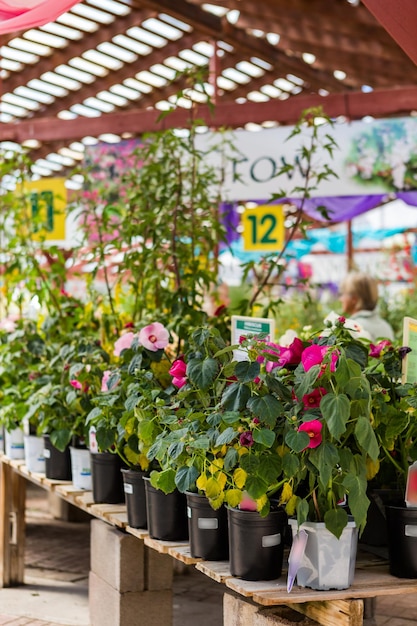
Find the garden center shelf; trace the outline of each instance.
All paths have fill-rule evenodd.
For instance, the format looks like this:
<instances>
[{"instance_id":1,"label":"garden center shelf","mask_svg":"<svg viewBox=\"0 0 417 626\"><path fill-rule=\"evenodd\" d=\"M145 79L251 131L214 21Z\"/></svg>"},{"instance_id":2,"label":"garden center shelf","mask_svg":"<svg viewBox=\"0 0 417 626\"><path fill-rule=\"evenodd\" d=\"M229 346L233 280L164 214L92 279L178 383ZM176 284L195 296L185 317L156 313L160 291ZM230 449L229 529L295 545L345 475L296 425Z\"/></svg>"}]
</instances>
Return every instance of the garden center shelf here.
<instances>
[{"instance_id":1,"label":"garden center shelf","mask_svg":"<svg viewBox=\"0 0 417 626\"><path fill-rule=\"evenodd\" d=\"M311 617L315 614L305 608L323 603L329 607L325 611L338 610L339 601L372 598L383 596L417 592L417 579L404 579L391 576L388 571L388 561L382 554L374 554L361 545L358 552L354 581L350 588L345 590L317 591L295 585L289 595L286 589L286 569L280 579L269 581L247 581L231 576L228 561L205 561L191 556L188 542L183 541L171 542L152 539L146 529L135 529L128 526L126 505L100 504L94 503L92 492L76 489L71 482L48 479L42 474L27 471L24 461L11 460L4 455L0 455L0 468L1 472L0 493L1 512L0 517L0 586L12 586L23 584L25 532L24 518L25 514L25 479L51 492L54 492L69 503L97 518L143 541L145 545L159 553L168 555L181 562L193 566L207 576L239 595L265 607L289 605ZM361 624L361 621L346 620L346 624Z\"/></svg>"}]
</instances>

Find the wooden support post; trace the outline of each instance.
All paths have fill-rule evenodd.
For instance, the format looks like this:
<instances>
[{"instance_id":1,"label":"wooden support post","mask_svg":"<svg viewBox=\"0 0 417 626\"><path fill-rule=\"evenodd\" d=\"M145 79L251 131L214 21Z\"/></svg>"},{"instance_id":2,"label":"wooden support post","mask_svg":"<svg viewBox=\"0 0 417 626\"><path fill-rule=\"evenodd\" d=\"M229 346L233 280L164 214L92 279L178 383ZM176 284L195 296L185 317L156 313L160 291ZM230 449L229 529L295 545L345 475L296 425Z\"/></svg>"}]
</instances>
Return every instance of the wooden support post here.
<instances>
[{"instance_id":1,"label":"wooden support post","mask_svg":"<svg viewBox=\"0 0 417 626\"><path fill-rule=\"evenodd\" d=\"M356 600L334 600L330 601L305 603L290 605L294 610L308 616L322 626L333 626L337 624L341 626L362 626L364 614L364 604L363 600L358 599Z\"/></svg>"},{"instance_id":2,"label":"wooden support post","mask_svg":"<svg viewBox=\"0 0 417 626\"><path fill-rule=\"evenodd\" d=\"M25 538L25 515L26 479L20 475L8 464L0 462L0 587L7 587L16 586L24 583L24 560Z\"/></svg>"}]
</instances>

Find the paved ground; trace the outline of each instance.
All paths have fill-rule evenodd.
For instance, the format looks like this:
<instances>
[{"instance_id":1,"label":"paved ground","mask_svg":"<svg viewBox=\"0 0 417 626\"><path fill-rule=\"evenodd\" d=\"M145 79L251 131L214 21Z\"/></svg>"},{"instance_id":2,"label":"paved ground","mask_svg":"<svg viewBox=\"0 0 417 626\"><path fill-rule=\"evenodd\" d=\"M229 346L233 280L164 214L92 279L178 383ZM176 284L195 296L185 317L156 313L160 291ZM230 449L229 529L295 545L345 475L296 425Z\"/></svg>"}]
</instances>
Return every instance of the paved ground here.
<instances>
[{"instance_id":1,"label":"paved ground","mask_svg":"<svg viewBox=\"0 0 417 626\"><path fill-rule=\"evenodd\" d=\"M89 541L89 522L65 522L53 520L49 513L49 506L44 490L28 485L26 549L25 554L25 585L13 589L0 589L0 626L89 626L88 601ZM222 605L223 587L200 573L192 567L185 567L174 576L174 626L222 626ZM376 606L375 620L364 622L370 626L417 626L417 596L410 594L378 598Z\"/></svg>"}]
</instances>

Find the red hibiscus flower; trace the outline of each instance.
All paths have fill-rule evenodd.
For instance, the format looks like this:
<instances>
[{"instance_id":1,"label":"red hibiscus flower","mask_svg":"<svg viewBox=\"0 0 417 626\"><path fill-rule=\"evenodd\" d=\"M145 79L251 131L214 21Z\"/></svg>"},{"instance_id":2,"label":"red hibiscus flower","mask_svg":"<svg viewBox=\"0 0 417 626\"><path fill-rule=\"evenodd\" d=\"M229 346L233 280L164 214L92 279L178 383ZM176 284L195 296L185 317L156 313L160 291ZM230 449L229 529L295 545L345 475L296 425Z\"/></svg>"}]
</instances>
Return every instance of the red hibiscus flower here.
<instances>
[{"instance_id":1,"label":"red hibiscus flower","mask_svg":"<svg viewBox=\"0 0 417 626\"><path fill-rule=\"evenodd\" d=\"M327 394L327 391L322 387L318 387L320 388L315 389L311 392L307 394L302 397L302 401L305 409L313 408L317 408L320 406L320 402L323 396Z\"/></svg>"},{"instance_id":2,"label":"red hibiscus flower","mask_svg":"<svg viewBox=\"0 0 417 626\"><path fill-rule=\"evenodd\" d=\"M315 448L319 446L322 442L322 437L321 433L322 429L322 423L318 420L310 420L312 421L302 423L298 428L299 431L303 431L307 433L310 438L310 442L305 449L310 448Z\"/></svg>"}]
</instances>

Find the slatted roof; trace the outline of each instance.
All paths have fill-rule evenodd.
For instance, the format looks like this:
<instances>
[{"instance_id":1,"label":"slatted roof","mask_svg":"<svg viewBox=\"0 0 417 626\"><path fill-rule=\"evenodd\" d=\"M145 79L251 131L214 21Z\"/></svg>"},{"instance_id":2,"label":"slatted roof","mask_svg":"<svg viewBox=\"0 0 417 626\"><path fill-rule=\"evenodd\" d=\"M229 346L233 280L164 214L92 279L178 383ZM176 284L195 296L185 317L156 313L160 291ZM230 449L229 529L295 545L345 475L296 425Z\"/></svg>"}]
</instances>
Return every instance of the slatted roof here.
<instances>
[{"instance_id":1,"label":"slatted roof","mask_svg":"<svg viewBox=\"0 0 417 626\"><path fill-rule=\"evenodd\" d=\"M175 106L178 114L171 124L185 124L190 106L199 105L204 115L208 96L214 101L217 113L209 126L227 124L236 128L294 122L303 108L321 102L328 115L356 118L369 114L380 116L407 114L417 108L417 67L410 56L365 5L371 0L256 0L139 0L84 0L53 22L19 33L12 33L2 38L1 67L0 147L18 148L20 144L29 148L39 176L53 175L73 166L83 158L85 147L100 140L118 141L158 127L158 114ZM193 86L185 72L201 69L202 83ZM397 0L397 9L410 0Z\"/></svg>"}]
</instances>

